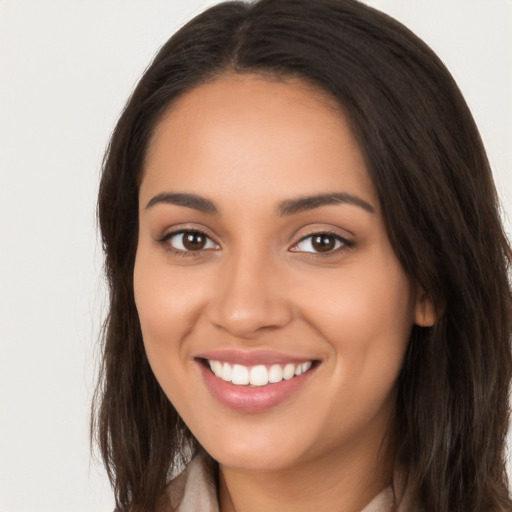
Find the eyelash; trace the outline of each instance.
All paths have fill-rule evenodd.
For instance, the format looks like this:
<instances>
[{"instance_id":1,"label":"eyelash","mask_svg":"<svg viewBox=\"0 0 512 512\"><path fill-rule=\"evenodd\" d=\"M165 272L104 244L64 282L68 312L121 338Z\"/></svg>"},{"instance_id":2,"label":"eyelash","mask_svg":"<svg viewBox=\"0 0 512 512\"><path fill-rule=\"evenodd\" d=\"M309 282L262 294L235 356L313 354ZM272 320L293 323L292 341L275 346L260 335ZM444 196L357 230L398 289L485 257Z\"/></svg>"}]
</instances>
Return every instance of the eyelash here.
<instances>
[{"instance_id":1,"label":"eyelash","mask_svg":"<svg viewBox=\"0 0 512 512\"><path fill-rule=\"evenodd\" d=\"M216 250L219 246L207 234L202 231L193 229L182 229L184 230L175 231L167 234L157 241L159 244L163 245L174 254L181 257L196 257L201 255L205 251ZM350 241L336 233L328 231L317 231L303 237L289 249L292 252L302 252L310 257L318 257L325 258L343 252L347 251L354 247L354 242ZM212 243L216 246L215 248L209 247L196 250L178 249L171 244L171 240L176 236L188 234L198 235L206 238L208 243ZM294 248L307 240L319 236L330 237L334 239L336 247L332 250L327 251L323 253L319 251L306 251L294 250ZM183 247L183 240L181 244Z\"/></svg>"},{"instance_id":2,"label":"eyelash","mask_svg":"<svg viewBox=\"0 0 512 512\"><path fill-rule=\"evenodd\" d=\"M202 231L194 229L182 229L184 230L175 231L167 234L162 237L158 242L160 244L166 246L166 248L174 254L181 257L196 257L201 255L203 251L209 251L213 249L210 247L206 248L202 248L195 251L185 249L187 248L181 249L175 248L171 243L172 238L182 235L189 234L198 235L203 237L207 240L206 244L211 243L218 247L218 246L207 234ZM183 241L181 241L181 245L183 246Z\"/></svg>"},{"instance_id":3,"label":"eyelash","mask_svg":"<svg viewBox=\"0 0 512 512\"><path fill-rule=\"evenodd\" d=\"M309 255L309 257L317 257L324 258L348 251L355 246L354 242L347 239L332 231L316 231L301 238L290 250L293 252L302 252ZM325 252L315 251L304 251L294 250L298 245L308 240L312 240L308 243L312 245L314 237L329 237L334 239L335 244L338 244L333 249Z\"/></svg>"}]
</instances>

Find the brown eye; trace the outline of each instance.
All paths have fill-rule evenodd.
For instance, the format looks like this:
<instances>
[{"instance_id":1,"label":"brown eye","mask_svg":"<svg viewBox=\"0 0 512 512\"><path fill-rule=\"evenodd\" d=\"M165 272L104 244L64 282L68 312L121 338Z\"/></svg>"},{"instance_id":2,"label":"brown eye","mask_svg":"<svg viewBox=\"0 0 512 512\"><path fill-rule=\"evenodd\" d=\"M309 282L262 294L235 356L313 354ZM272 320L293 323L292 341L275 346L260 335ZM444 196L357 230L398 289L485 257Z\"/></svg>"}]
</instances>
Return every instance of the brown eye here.
<instances>
[{"instance_id":1,"label":"brown eye","mask_svg":"<svg viewBox=\"0 0 512 512\"><path fill-rule=\"evenodd\" d=\"M195 252L210 249L217 249L220 247L209 237L201 231L188 230L190 231L184 231L173 233L166 238L168 244L177 252Z\"/></svg>"},{"instance_id":2,"label":"brown eye","mask_svg":"<svg viewBox=\"0 0 512 512\"><path fill-rule=\"evenodd\" d=\"M206 237L202 234L198 232L187 232L183 234L183 246L188 250L192 251L199 250L203 249L206 243Z\"/></svg>"},{"instance_id":3,"label":"brown eye","mask_svg":"<svg viewBox=\"0 0 512 512\"><path fill-rule=\"evenodd\" d=\"M353 242L347 240L336 234L330 233L316 233L305 237L301 240L293 247L289 250L293 252L299 252L319 254L324 253L331 253L336 252L341 249L347 249L353 246Z\"/></svg>"},{"instance_id":4,"label":"brown eye","mask_svg":"<svg viewBox=\"0 0 512 512\"><path fill-rule=\"evenodd\" d=\"M336 240L334 236L327 234L321 234L319 235L314 235L311 241L311 245L315 251L320 252L326 252L330 251L334 249L336 244Z\"/></svg>"}]
</instances>

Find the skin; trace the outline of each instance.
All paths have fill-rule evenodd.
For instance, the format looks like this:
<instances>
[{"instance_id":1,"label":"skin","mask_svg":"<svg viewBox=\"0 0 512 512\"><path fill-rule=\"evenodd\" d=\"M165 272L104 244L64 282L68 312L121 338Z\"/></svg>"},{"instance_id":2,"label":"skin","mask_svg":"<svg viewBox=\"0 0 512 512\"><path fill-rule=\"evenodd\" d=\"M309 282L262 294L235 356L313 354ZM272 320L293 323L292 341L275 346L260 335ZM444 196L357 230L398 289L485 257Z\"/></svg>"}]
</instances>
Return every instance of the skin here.
<instances>
[{"instance_id":1,"label":"skin","mask_svg":"<svg viewBox=\"0 0 512 512\"><path fill-rule=\"evenodd\" d=\"M392 472L387 433L392 431L396 384L412 324L431 325L434 320L432 309L422 292L405 275L389 243L376 193L360 150L341 110L323 93L296 80L280 81L252 75L229 75L194 89L176 101L160 122L149 147L140 189L140 231L134 274L134 291L147 355L159 384L200 443L220 464L219 497L222 511L334 511L357 512L389 484ZM206 386L194 356L206 350L232 348L246 351L266 349L319 361L314 373L297 392L276 407L255 413L233 410L217 402ZM364 201L373 211L354 203L330 204L283 216L276 211L283 201L325 193L347 193ZM160 201L147 206L159 193L194 193L215 203L218 214ZM204 249L184 252L178 236L163 238L174 231L200 230L209 237ZM329 231L348 241L327 252L316 252L308 235Z\"/></svg>"}]
</instances>

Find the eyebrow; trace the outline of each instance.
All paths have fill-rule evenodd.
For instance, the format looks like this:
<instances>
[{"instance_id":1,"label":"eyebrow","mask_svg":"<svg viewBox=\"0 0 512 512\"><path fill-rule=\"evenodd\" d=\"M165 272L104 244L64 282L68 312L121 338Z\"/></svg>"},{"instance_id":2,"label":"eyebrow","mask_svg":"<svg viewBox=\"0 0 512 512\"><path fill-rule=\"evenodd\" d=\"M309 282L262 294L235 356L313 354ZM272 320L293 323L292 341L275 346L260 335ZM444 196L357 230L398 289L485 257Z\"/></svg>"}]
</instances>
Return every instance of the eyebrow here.
<instances>
[{"instance_id":1,"label":"eyebrow","mask_svg":"<svg viewBox=\"0 0 512 512\"><path fill-rule=\"evenodd\" d=\"M365 210L370 213L375 214L375 210L373 206L362 199L354 195L346 193L329 193L316 195L300 197L296 199L286 200L280 204L277 211L280 216L287 216L325 206L339 204L347 204L357 206Z\"/></svg>"},{"instance_id":2,"label":"eyebrow","mask_svg":"<svg viewBox=\"0 0 512 512\"><path fill-rule=\"evenodd\" d=\"M204 213L214 214L218 214L219 212L217 208L213 202L201 196L195 194L185 193L162 193L153 197L146 205L146 209L148 209L159 203L170 204L191 208Z\"/></svg>"},{"instance_id":3,"label":"eyebrow","mask_svg":"<svg viewBox=\"0 0 512 512\"><path fill-rule=\"evenodd\" d=\"M370 213L374 214L375 210L373 206L364 200L354 195L346 193L327 193L287 200L280 203L277 209L278 216L287 216L303 212L330 205L343 204L347 204L359 207ZM213 214L219 214L219 210L216 206L213 201L198 195L189 193L160 193L152 198L146 205L146 210L161 203L185 207L197 210L204 213Z\"/></svg>"}]
</instances>

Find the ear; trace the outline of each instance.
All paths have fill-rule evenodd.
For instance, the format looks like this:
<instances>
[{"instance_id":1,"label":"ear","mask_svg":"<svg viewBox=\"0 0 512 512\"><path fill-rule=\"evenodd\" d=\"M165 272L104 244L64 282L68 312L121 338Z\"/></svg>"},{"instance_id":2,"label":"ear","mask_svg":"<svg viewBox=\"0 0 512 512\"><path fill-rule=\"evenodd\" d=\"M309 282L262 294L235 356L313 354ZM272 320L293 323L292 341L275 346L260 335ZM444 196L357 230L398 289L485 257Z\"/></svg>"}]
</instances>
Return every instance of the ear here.
<instances>
[{"instance_id":1,"label":"ear","mask_svg":"<svg viewBox=\"0 0 512 512\"><path fill-rule=\"evenodd\" d=\"M434 325L438 318L437 312L431 299L425 291L420 287L418 287L416 298L414 321L416 325L423 327L430 327Z\"/></svg>"}]
</instances>

